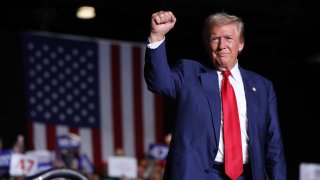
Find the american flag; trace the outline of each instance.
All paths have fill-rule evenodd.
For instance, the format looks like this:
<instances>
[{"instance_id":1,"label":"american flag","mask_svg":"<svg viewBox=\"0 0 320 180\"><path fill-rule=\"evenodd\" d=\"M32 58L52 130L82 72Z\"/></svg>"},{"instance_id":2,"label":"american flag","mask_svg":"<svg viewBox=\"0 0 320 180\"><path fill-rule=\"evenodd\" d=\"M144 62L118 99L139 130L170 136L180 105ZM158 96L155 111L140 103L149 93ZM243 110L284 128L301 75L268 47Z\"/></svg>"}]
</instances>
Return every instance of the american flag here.
<instances>
[{"instance_id":1,"label":"american flag","mask_svg":"<svg viewBox=\"0 0 320 180\"><path fill-rule=\"evenodd\" d=\"M86 153L96 167L110 156L114 154L116 149L120 148L124 151L125 155L140 158L144 157L151 143L163 142L163 130L162 99L147 90L143 77L143 70L145 45L141 43L120 41L46 32L23 32L21 37L22 45L22 54L24 65L27 119L28 117L28 148L38 150L56 150L56 136L70 132L78 134L81 139L81 152Z\"/></svg>"}]
</instances>

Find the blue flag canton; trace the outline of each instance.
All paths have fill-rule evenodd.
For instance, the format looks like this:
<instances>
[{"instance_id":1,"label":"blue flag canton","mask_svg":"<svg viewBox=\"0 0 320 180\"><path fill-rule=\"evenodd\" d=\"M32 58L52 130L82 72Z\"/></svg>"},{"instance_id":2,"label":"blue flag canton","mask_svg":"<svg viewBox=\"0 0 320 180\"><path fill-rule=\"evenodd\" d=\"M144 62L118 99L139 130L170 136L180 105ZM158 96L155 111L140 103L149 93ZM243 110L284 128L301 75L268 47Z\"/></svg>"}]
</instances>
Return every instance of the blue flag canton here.
<instances>
[{"instance_id":1,"label":"blue flag canton","mask_svg":"<svg viewBox=\"0 0 320 180\"><path fill-rule=\"evenodd\" d=\"M22 38L24 66L25 68L25 75L27 99L28 117L30 120L47 123L67 125L73 127L99 127L99 95L97 43L93 42L59 38L28 34L24 34Z\"/></svg>"}]
</instances>

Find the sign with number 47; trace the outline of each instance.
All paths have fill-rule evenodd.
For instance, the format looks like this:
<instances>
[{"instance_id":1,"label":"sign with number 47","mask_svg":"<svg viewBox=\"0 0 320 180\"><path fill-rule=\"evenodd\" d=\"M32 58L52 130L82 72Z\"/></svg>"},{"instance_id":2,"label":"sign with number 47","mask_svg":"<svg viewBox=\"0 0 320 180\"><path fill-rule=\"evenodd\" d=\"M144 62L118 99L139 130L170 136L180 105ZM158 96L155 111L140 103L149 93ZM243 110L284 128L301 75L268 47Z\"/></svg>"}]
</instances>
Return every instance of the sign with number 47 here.
<instances>
[{"instance_id":1,"label":"sign with number 47","mask_svg":"<svg viewBox=\"0 0 320 180\"><path fill-rule=\"evenodd\" d=\"M36 158L31 156L15 153L11 155L10 168L9 172L11 176L28 176L34 174L37 170L37 165L38 163Z\"/></svg>"}]
</instances>

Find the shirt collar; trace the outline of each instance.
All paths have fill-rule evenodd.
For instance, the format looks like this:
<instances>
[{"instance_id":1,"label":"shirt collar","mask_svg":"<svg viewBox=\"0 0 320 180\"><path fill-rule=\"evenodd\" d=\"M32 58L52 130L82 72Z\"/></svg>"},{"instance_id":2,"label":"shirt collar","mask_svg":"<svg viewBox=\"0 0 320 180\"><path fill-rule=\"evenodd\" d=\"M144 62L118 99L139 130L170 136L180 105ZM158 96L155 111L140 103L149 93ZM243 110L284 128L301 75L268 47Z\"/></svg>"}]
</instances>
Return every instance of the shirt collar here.
<instances>
[{"instance_id":1,"label":"shirt collar","mask_svg":"<svg viewBox=\"0 0 320 180\"><path fill-rule=\"evenodd\" d=\"M236 82L240 82L242 81L240 72L238 64L238 62L237 62L234 67L230 70L231 74L231 76ZM219 78L222 78L222 74L220 70L219 72L218 70Z\"/></svg>"},{"instance_id":2,"label":"shirt collar","mask_svg":"<svg viewBox=\"0 0 320 180\"><path fill-rule=\"evenodd\" d=\"M230 70L232 76L235 80L236 81L238 82L241 81L241 76L238 64L238 62L237 62L234 67Z\"/></svg>"}]
</instances>

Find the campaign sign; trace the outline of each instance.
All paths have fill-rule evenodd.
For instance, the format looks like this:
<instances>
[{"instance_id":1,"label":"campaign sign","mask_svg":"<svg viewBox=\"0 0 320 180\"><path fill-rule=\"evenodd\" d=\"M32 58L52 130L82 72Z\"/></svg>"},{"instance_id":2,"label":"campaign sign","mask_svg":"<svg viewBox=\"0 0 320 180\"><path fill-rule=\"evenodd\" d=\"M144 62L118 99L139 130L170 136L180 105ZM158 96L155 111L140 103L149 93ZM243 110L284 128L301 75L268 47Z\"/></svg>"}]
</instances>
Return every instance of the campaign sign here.
<instances>
[{"instance_id":1,"label":"campaign sign","mask_svg":"<svg viewBox=\"0 0 320 180\"><path fill-rule=\"evenodd\" d=\"M108 158L108 172L110 177L125 178L123 179L130 178L137 178L137 159L133 157L119 156L112 156Z\"/></svg>"},{"instance_id":2,"label":"campaign sign","mask_svg":"<svg viewBox=\"0 0 320 180\"><path fill-rule=\"evenodd\" d=\"M27 155L37 158L38 162L41 163L48 163L52 161L52 152L51 152L47 150L28 150L30 151L26 151L26 155Z\"/></svg>"},{"instance_id":3,"label":"campaign sign","mask_svg":"<svg viewBox=\"0 0 320 180\"><path fill-rule=\"evenodd\" d=\"M319 180L320 178L320 164L316 163L301 163L300 166L300 176L299 180Z\"/></svg>"},{"instance_id":4,"label":"campaign sign","mask_svg":"<svg viewBox=\"0 0 320 180\"><path fill-rule=\"evenodd\" d=\"M47 150L31 150L26 152L26 155L29 156L36 158L38 163L36 171L33 173L39 173L47 170L52 168L53 167L52 162L52 152L51 152ZM28 175L32 175L34 174L30 174Z\"/></svg>"},{"instance_id":5,"label":"campaign sign","mask_svg":"<svg viewBox=\"0 0 320 180\"><path fill-rule=\"evenodd\" d=\"M59 150L79 150L81 142L80 143L80 138L73 136L69 134L65 135L61 135L57 136L57 146Z\"/></svg>"},{"instance_id":6,"label":"campaign sign","mask_svg":"<svg viewBox=\"0 0 320 180\"><path fill-rule=\"evenodd\" d=\"M11 156L10 167L9 174L12 176L27 176L33 174L37 172L38 164L37 159L34 157L22 154L17 153L13 153Z\"/></svg>"},{"instance_id":7,"label":"campaign sign","mask_svg":"<svg viewBox=\"0 0 320 180\"><path fill-rule=\"evenodd\" d=\"M87 173L92 173L94 172L94 168L92 163L87 155L88 154L83 153L81 154L80 155L80 166L81 170Z\"/></svg>"},{"instance_id":8,"label":"campaign sign","mask_svg":"<svg viewBox=\"0 0 320 180\"><path fill-rule=\"evenodd\" d=\"M0 172L1 174L5 174L9 173L10 161L11 156L12 152L12 150L4 150L0 151Z\"/></svg>"},{"instance_id":9,"label":"campaign sign","mask_svg":"<svg viewBox=\"0 0 320 180\"><path fill-rule=\"evenodd\" d=\"M157 160L164 160L168 157L167 156L169 149L168 145L162 144L150 144L149 146L148 155L150 159Z\"/></svg>"}]
</instances>

